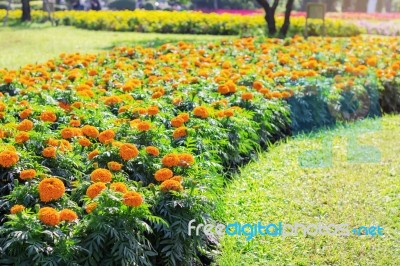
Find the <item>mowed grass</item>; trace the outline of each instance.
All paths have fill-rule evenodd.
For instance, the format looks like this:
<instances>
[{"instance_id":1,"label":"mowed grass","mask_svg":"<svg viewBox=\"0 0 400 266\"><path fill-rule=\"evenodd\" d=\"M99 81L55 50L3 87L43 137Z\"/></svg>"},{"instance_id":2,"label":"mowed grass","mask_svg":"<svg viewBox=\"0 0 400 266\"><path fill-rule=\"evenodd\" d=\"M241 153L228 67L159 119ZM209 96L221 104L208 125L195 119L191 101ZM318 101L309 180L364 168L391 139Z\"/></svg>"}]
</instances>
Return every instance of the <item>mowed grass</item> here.
<instances>
[{"instance_id":1,"label":"mowed grass","mask_svg":"<svg viewBox=\"0 0 400 266\"><path fill-rule=\"evenodd\" d=\"M72 27L61 26L53 27L48 24L27 24L27 25L8 27L0 27L0 68L18 69L20 67L30 63L43 62L58 55L63 52L68 53L93 53L110 50L114 47L119 46L133 46L138 45L155 47L170 42L176 43L180 41L197 42L207 42L230 37L207 35L160 34L152 33L122 32L94 31L79 29Z\"/></svg>"},{"instance_id":2,"label":"mowed grass","mask_svg":"<svg viewBox=\"0 0 400 266\"><path fill-rule=\"evenodd\" d=\"M384 228L384 236L350 236L346 237L328 236L294 236L285 238L266 236L258 236L247 242L244 236L224 236L221 245L222 254L217 258L217 265L377 265L400 265L400 116L387 116L381 119L361 121L349 126L321 132L306 136L299 136L273 147L267 152L262 154L258 161L247 165L228 187L224 196L223 204L227 222L255 223L261 220L264 225L277 222L312 224L349 224L349 228L365 225L379 225ZM317 165L327 166L319 169Z\"/></svg>"}]
</instances>

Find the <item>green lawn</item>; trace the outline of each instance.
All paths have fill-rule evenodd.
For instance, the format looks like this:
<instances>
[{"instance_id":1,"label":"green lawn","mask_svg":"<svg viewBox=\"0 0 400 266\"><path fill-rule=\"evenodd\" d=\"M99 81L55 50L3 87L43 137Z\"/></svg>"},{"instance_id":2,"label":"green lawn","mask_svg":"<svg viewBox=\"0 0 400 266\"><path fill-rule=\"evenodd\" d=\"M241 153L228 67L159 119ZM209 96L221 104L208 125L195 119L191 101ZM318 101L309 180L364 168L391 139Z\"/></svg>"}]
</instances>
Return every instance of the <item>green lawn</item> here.
<instances>
[{"instance_id":1,"label":"green lawn","mask_svg":"<svg viewBox=\"0 0 400 266\"><path fill-rule=\"evenodd\" d=\"M327 236L306 237L302 236L282 238L267 236L258 236L250 241L246 241L243 236L224 236L221 247L222 252L217 261L218 265L376 265L400 265L400 116L387 116L380 120L365 120L348 127L343 127L307 136L300 136L273 147L267 152L262 154L258 161L247 165L228 187L224 196L224 205L227 223L235 222L250 223L261 221L265 224L282 222L291 224L298 223L308 224L312 223L335 224L347 223L352 227L364 225L379 225L384 228L384 236L351 236L347 237ZM320 158L332 159L331 164L324 168L304 167L304 163L314 167ZM363 146L348 148L348 139L357 139L362 144L376 147L379 151ZM304 151L315 149L317 157L304 157ZM321 151L321 143L329 143L329 139L333 140L332 145L328 145L325 151ZM361 163L371 159L372 163Z\"/></svg>"},{"instance_id":2,"label":"green lawn","mask_svg":"<svg viewBox=\"0 0 400 266\"><path fill-rule=\"evenodd\" d=\"M189 41L211 41L228 37L207 35L191 35L124 32L92 31L63 26L53 27L48 24L32 24L16 27L0 27L0 68L5 68L16 69L26 64L44 61L56 56L63 52L72 53L76 52L85 53L97 52L111 49L116 46L130 45L157 46L168 42Z\"/></svg>"}]
</instances>

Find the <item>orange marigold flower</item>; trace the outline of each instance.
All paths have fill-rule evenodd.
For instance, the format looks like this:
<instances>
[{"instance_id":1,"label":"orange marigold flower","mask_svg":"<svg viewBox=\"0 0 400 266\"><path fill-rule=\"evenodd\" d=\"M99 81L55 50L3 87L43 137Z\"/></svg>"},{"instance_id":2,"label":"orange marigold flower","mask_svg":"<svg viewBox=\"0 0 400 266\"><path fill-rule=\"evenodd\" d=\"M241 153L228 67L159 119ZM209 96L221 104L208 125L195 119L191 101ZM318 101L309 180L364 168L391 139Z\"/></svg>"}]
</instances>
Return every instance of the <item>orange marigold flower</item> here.
<instances>
[{"instance_id":1,"label":"orange marigold flower","mask_svg":"<svg viewBox=\"0 0 400 266\"><path fill-rule=\"evenodd\" d=\"M60 220L63 221L72 222L77 219L78 219L78 215L72 210L68 209L64 209L59 213L60 217Z\"/></svg>"},{"instance_id":2,"label":"orange marigold flower","mask_svg":"<svg viewBox=\"0 0 400 266\"><path fill-rule=\"evenodd\" d=\"M22 180L26 180L34 178L36 175L36 170L32 169L26 169L28 170L24 170L20 172L20 177Z\"/></svg>"},{"instance_id":3,"label":"orange marigold flower","mask_svg":"<svg viewBox=\"0 0 400 266\"><path fill-rule=\"evenodd\" d=\"M53 112L49 111L44 111L40 116L41 120L45 122L55 122L57 119L57 117Z\"/></svg>"},{"instance_id":4,"label":"orange marigold flower","mask_svg":"<svg viewBox=\"0 0 400 266\"><path fill-rule=\"evenodd\" d=\"M146 152L151 155L156 156L160 155L159 154L159 151L157 147L151 146L149 146L145 148Z\"/></svg>"},{"instance_id":5,"label":"orange marigold flower","mask_svg":"<svg viewBox=\"0 0 400 266\"><path fill-rule=\"evenodd\" d=\"M88 204L85 209L85 210L88 214L92 212L97 206L97 203L95 202L91 202L93 203Z\"/></svg>"},{"instance_id":6,"label":"orange marigold flower","mask_svg":"<svg viewBox=\"0 0 400 266\"><path fill-rule=\"evenodd\" d=\"M190 117L189 113L182 113L180 114L176 117L183 119L184 123L188 122Z\"/></svg>"},{"instance_id":7,"label":"orange marigold flower","mask_svg":"<svg viewBox=\"0 0 400 266\"><path fill-rule=\"evenodd\" d=\"M208 111L206 107L202 106L195 107L193 111L195 116L202 118L207 118L209 114L208 115Z\"/></svg>"},{"instance_id":8,"label":"orange marigold flower","mask_svg":"<svg viewBox=\"0 0 400 266\"><path fill-rule=\"evenodd\" d=\"M81 146L86 147L90 146L91 144L90 140L84 137L82 138L80 138L78 142Z\"/></svg>"},{"instance_id":9,"label":"orange marigold flower","mask_svg":"<svg viewBox=\"0 0 400 266\"><path fill-rule=\"evenodd\" d=\"M20 144L25 142L29 140L29 138L30 138L28 133L24 132L20 132L15 138L15 141Z\"/></svg>"},{"instance_id":10,"label":"orange marigold flower","mask_svg":"<svg viewBox=\"0 0 400 266\"><path fill-rule=\"evenodd\" d=\"M174 139L177 139L183 137L187 135L187 132L186 127L180 127L176 129L175 129L173 133L173 135Z\"/></svg>"},{"instance_id":11,"label":"orange marigold flower","mask_svg":"<svg viewBox=\"0 0 400 266\"><path fill-rule=\"evenodd\" d=\"M263 87L262 83L259 81L254 81L253 84L253 88L257 90L258 91L262 89Z\"/></svg>"},{"instance_id":12,"label":"orange marigold flower","mask_svg":"<svg viewBox=\"0 0 400 266\"><path fill-rule=\"evenodd\" d=\"M275 98L282 98L282 94L278 91L273 91L275 92L272 92L271 96Z\"/></svg>"},{"instance_id":13,"label":"orange marigold flower","mask_svg":"<svg viewBox=\"0 0 400 266\"><path fill-rule=\"evenodd\" d=\"M107 143L111 141L115 138L115 134L113 130L111 129L107 129L109 130L106 130L100 133L98 138L100 142L104 144L105 143Z\"/></svg>"},{"instance_id":14,"label":"orange marigold flower","mask_svg":"<svg viewBox=\"0 0 400 266\"><path fill-rule=\"evenodd\" d=\"M232 117L234 114L234 110L230 109L225 110L223 112L224 116L228 117Z\"/></svg>"},{"instance_id":15,"label":"orange marigold flower","mask_svg":"<svg viewBox=\"0 0 400 266\"><path fill-rule=\"evenodd\" d=\"M71 145L68 141L63 139L62 141L61 139L59 146L59 150L63 152L68 150L72 150L72 146Z\"/></svg>"},{"instance_id":16,"label":"orange marigold flower","mask_svg":"<svg viewBox=\"0 0 400 266\"><path fill-rule=\"evenodd\" d=\"M65 187L63 182L60 179L53 177L49 178L46 178L41 181L38 186L40 200L44 202L49 202L55 200L57 200L62 197L65 191Z\"/></svg>"},{"instance_id":17,"label":"orange marigold flower","mask_svg":"<svg viewBox=\"0 0 400 266\"><path fill-rule=\"evenodd\" d=\"M128 192L128 189L125 183L121 182L115 182L117 183L113 183L110 185L110 189L115 191L118 192L124 193Z\"/></svg>"},{"instance_id":18,"label":"orange marigold flower","mask_svg":"<svg viewBox=\"0 0 400 266\"><path fill-rule=\"evenodd\" d=\"M5 151L0 152L0 166L5 167L3 168L8 168L14 165L19 161L19 157L17 153L14 151L7 150Z\"/></svg>"},{"instance_id":19,"label":"orange marigold flower","mask_svg":"<svg viewBox=\"0 0 400 266\"><path fill-rule=\"evenodd\" d=\"M92 199L99 195L106 187L105 183L101 182L97 182L91 185L87 188L86 195Z\"/></svg>"},{"instance_id":20,"label":"orange marigold flower","mask_svg":"<svg viewBox=\"0 0 400 266\"><path fill-rule=\"evenodd\" d=\"M122 170L121 169L123 165L117 162L113 161L112 161L107 163L107 168L108 166L109 170L116 171Z\"/></svg>"},{"instance_id":21,"label":"orange marigold flower","mask_svg":"<svg viewBox=\"0 0 400 266\"><path fill-rule=\"evenodd\" d=\"M156 92L152 94L152 99L156 99L161 97L163 94L160 92Z\"/></svg>"},{"instance_id":22,"label":"orange marigold flower","mask_svg":"<svg viewBox=\"0 0 400 266\"><path fill-rule=\"evenodd\" d=\"M11 215L12 214L15 214L23 211L25 208L23 205L17 205L19 204L12 206L10 210Z\"/></svg>"},{"instance_id":23,"label":"orange marigold flower","mask_svg":"<svg viewBox=\"0 0 400 266\"><path fill-rule=\"evenodd\" d=\"M246 92L242 94L241 97L243 100L249 100L253 99L253 94L250 92Z\"/></svg>"},{"instance_id":24,"label":"orange marigold flower","mask_svg":"<svg viewBox=\"0 0 400 266\"><path fill-rule=\"evenodd\" d=\"M19 113L19 117L22 119L25 119L31 115L32 111L31 109L26 109L24 110Z\"/></svg>"},{"instance_id":25,"label":"orange marigold flower","mask_svg":"<svg viewBox=\"0 0 400 266\"><path fill-rule=\"evenodd\" d=\"M179 117L174 117L176 118L171 119L171 121L170 121L172 126L178 128L176 127L181 127L184 123L184 122L183 118Z\"/></svg>"},{"instance_id":26,"label":"orange marigold flower","mask_svg":"<svg viewBox=\"0 0 400 266\"><path fill-rule=\"evenodd\" d=\"M109 170L102 168L98 168L92 172L90 176L92 181L95 182L102 182L107 183L111 181L112 179L112 174Z\"/></svg>"},{"instance_id":27,"label":"orange marigold flower","mask_svg":"<svg viewBox=\"0 0 400 266\"><path fill-rule=\"evenodd\" d=\"M151 124L147 121L142 121L138 123L137 126L138 130L141 131L146 131L150 130L151 126Z\"/></svg>"},{"instance_id":28,"label":"orange marigold flower","mask_svg":"<svg viewBox=\"0 0 400 266\"><path fill-rule=\"evenodd\" d=\"M93 126L88 125L84 125L86 126L83 126L81 130L82 132L85 136L93 138L97 138L99 136L99 132L97 128Z\"/></svg>"},{"instance_id":29,"label":"orange marigold flower","mask_svg":"<svg viewBox=\"0 0 400 266\"><path fill-rule=\"evenodd\" d=\"M162 159L162 164L168 167L170 167L177 166L179 163L179 158L177 154L166 154Z\"/></svg>"},{"instance_id":30,"label":"orange marigold flower","mask_svg":"<svg viewBox=\"0 0 400 266\"><path fill-rule=\"evenodd\" d=\"M175 191L182 191L183 189L182 185L178 181L170 179L171 180L167 180L161 183L160 188L161 191L163 192L167 192L172 190Z\"/></svg>"},{"instance_id":31,"label":"orange marigold flower","mask_svg":"<svg viewBox=\"0 0 400 266\"><path fill-rule=\"evenodd\" d=\"M150 106L152 107L148 107L147 112L149 115L154 115L158 114L159 110L160 109L156 106Z\"/></svg>"},{"instance_id":32,"label":"orange marigold flower","mask_svg":"<svg viewBox=\"0 0 400 266\"><path fill-rule=\"evenodd\" d=\"M155 174L154 173L154 178L158 181L164 181L169 179L173 177L173 173L170 169L166 168L162 168L162 169L157 170Z\"/></svg>"},{"instance_id":33,"label":"orange marigold flower","mask_svg":"<svg viewBox=\"0 0 400 266\"><path fill-rule=\"evenodd\" d=\"M88 159L91 160L96 156L99 155L99 151L97 150L98 149L94 150L88 154Z\"/></svg>"},{"instance_id":34,"label":"orange marigold flower","mask_svg":"<svg viewBox=\"0 0 400 266\"><path fill-rule=\"evenodd\" d=\"M75 137L77 134L77 132L75 128L65 128L61 130L61 134L62 138L67 139L69 139Z\"/></svg>"},{"instance_id":35,"label":"orange marigold flower","mask_svg":"<svg viewBox=\"0 0 400 266\"><path fill-rule=\"evenodd\" d=\"M45 148L42 152L42 155L47 158L55 158L56 156L56 148L54 147L49 147Z\"/></svg>"},{"instance_id":36,"label":"orange marigold flower","mask_svg":"<svg viewBox=\"0 0 400 266\"><path fill-rule=\"evenodd\" d=\"M179 162L178 166L185 166L183 167L187 166L186 167L194 164L195 161L193 156L191 154L187 153L181 153L183 154L178 154Z\"/></svg>"},{"instance_id":37,"label":"orange marigold flower","mask_svg":"<svg viewBox=\"0 0 400 266\"><path fill-rule=\"evenodd\" d=\"M138 156L139 152L136 146L132 144L128 143L126 143L121 145L119 152L120 155L123 160L127 161L134 158Z\"/></svg>"},{"instance_id":38,"label":"orange marigold flower","mask_svg":"<svg viewBox=\"0 0 400 266\"><path fill-rule=\"evenodd\" d=\"M143 201L143 200L142 196L138 193L133 191L129 192L126 192L123 196L123 203L128 206L133 207L137 207L141 205Z\"/></svg>"},{"instance_id":39,"label":"orange marigold flower","mask_svg":"<svg viewBox=\"0 0 400 266\"><path fill-rule=\"evenodd\" d=\"M25 119L16 126L17 130L22 131L31 131L29 130L33 129L34 125L32 121Z\"/></svg>"},{"instance_id":40,"label":"orange marigold flower","mask_svg":"<svg viewBox=\"0 0 400 266\"><path fill-rule=\"evenodd\" d=\"M44 224L52 226L55 226L59 224L60 220L60 215L58 211L53 208L49 207L44 207L39 210L38 215L39 220Z\"/></svg>"},{"instance_id":41,"label":"orange marigold flower","mask_svg":"<svg viewBox=\"0 0 400 266\"><path fill-rule=\"evenodd\" d=\"M283 92L282 92L281 96L282 94L282 98L289 98L291 96L290 92L285 91Z\"/></svg>"},{"instance_id":42,"label":"orange marigold flower","mask_svg":"<svg viewBox=\"0 0 400 266\"><path fill-rule=\"evenodd\" d=\"M170 179L173 180L174 180L178 182L182 182L183 179L182 176L174 176Z\"/></svg>"},{"instance_id":43,"label":"orange marigold flower","mask_svg":"<svg viewBox=\"0 0 400 266\"><path fill-rule=\"evenodd\" d=\"M71 120L69 124L70 126L75 127L79 127L81 123L80 122L79 120Z\"/></svg>"}]
</instances>

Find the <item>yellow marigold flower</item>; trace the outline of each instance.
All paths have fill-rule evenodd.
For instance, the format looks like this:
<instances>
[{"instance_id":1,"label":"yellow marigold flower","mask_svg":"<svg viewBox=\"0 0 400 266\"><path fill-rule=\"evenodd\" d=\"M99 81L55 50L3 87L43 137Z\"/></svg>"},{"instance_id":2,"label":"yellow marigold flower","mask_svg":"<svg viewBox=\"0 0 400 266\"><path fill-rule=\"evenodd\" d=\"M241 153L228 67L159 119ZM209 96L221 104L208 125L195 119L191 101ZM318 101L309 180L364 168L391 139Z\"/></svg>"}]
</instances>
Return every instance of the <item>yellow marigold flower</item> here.
<instances>
[{"instance_id":1,"label":"yellow marigold flower","mask_svg":"<svg viewBox=\"0 0 400 266\"><path fill-rule=\"evenodd\" d=\"M137 207L141 205L143 201L143 199L141 195L138 193L133 191L131 192L126 192L123 196L123 203L128 206L133 207Z\"/></svg>"},{"instance_id":2,"label":"yellow marigold flower","mask_svg":"<svg viewBox=\"0 0 400 266\"><path fill-rule=\"evenodd\" d=\"M137 126L138 130L141 131L146 131L150 130L151 126L151 124L147 121L142 121L138 123Z\"/></svg>"},{"instance_id":3,"label":"yellow marigold flower","mask_svg":"<svg viewBox=\"0 0 400 266\"><path fill-rule=\"evenodd\" d=\"M84 125L86 126L83 126L81 130L82 130L82 132L85 136L93 138L97 138L99 136L99 132L97 128L93 126L88 125Z\"/></svg>"},{"instance_id":4,"label":"yellow marigold flower","mask_svg":"<svg viewBox=\"0 0 400 266\"><path fill-rule=\"evenodd\" d=\"M39 220L44 224L52 226L55 226L59 224L60 220L60 215L58 211L53 208L49 207L44 207L39 210L38 215Z\"/></svg>"},{"instance_id":5,"label":"yellow marigold flower","mask_svg":"<svg viewBox=\"0 0 400 266\"><path fill-rule=\"evenodd\" d=\"M88 159L91 160L96 156L99 155L99 151L97 150L98 149L94 150L88 154Z\"/></svg>"},{"instance_id":6,"label":"yellow marigold flower","mask_svg":"<svg viewBox=\"0 0 400 266\"><path fill-rule=\"evenodd\" d=\"M121 169L123 165L117 162L113 161L109 162L108 161L107 165L109 169L110 170L114 171L118 171L121 170Z\"/></svg>"},{"instance_id":7,"label":"yellow marigold flower","mask_svg":"<svg viewBox=\"0 0 400 266\"><path fill-rule=\"evenodd\" d=\"M166 154L162 159L162 164L168 167L170 167L177 166L179 163L179 158L177 154Z\"/></svg>"},{"instance_id":8,"label":"yellow marigold flower","mask_svg":"<svg viewBox=\"0 0 400 266\"><path fill-rule=\"evenodd\" d=\"M161 191L163 192L167 192L172 190L175 191L182 191L183 189L182 185L178 181L170 179L171 180L167 180L161 183L160 188Z\"/></svg>"},{"instance_id":9,"label":"yellow marigold flower","mask_svg":"<svg viewBox=\"0 0 400 266\"><path fill-rule=\"evenodd\" d=\"M92 212L97 206L97 203L95 202L88 204L85 209L85 210L88 214Z\"/></svg>"},{"instance_id":10,"label":"yellow marigold flower","mask_svg":"<svg viewBox=\"0 0 400 266\"><path fill-rule=\"evenodd\" d=\"M28 133L24 132L20 132L15 138L16 143L21 144L29 140L30 137Z\"/></svg>"},{"instance_id":11,"label":"yellow marigold flower","mask_svg":"<svg viewBox=\"0 0 400 266\"><path fill-rule=\"evenodd\" d=\"M180 127L176 129L175 129L173 133L173 138L176 139L183 137L187 135L187 131L186 129L188 128L184 127Z\"/></svg>"},{"instance_id":12,"label":"yellow marigold flower","mask_svg":"<svg viewBox=\"0 0 400 266\"><path fill-rule=\"evenodd\" d=\"M95 182L102 182L107 183L111 181L112 179L112 174L109 170L102 168L98 168L92 172L90 176L92 181Z\"/></svg>"},{"instance_id":13,"label":"yellow marigold flower","mask_svg":"<svg viewBox=\"0 0 400 266\"><path fill-rule=\"evenodd\" d=\"M111 129L109 129L104 131L99 134L98 138L101 143L108 143L114 139L115 138L115 134L113 130Z\"/></svg>"},{"instance_id":14,"label":"yellow marigold flower","mask_svg":"<svg viewBox=\"0 0 400 266\"><path fill-rule=\"evenodd\" d=\"M44 202L49 202L51 201L60 199L63 195L65 191L65 187L63 182L60 179L52 177L50 178L46 178L41 181L38 186L40 200Z\"/></svg>"},{"instance_id":15,"label":"yellow marigold flower","mask_svg":"<svg viewBox=\"0 0 400 266\"><path fill-rule=\"evenodd\" d=\"M20 177L22 180L26 180L34 178L36 175L36 170L32 169L26 169L28 170L24 170L20 172Z\"/></svg>"},{"instance_id":16,"label":"yellow marigold flower","mask_svg":"<svg viewBox=\"0 0 400 266\"><path fill-rule=\"evenodd\" d=\"M19 160L19 158L18 154L14 151L5 150L5 151L0 152L0 166L7 168L11 167L16 164Z\"/></svg>"},{"instance_id":17,"label":"yellow marigold flower","mask_svg":"<svg viewBox=\"0 0 400 266\"><path fill-rule=\"evenodd\" d=\"M157 148L153 146L149 146L145 148L146 152L151 155L153 156L157 156L159 155L159 151L158 148Z\"/></svg>"},{"instance_id":18,"label":"yellow marigold flower","mask_svg":"<svg viewBox=\"0 0 400 266\"><path fill-rule=\"evenodd\" d=\"M106 187L105 183L101 182L98 182L91 185L87 188L86 195L92 199L99 195L100 194L102 190L106 189Z\"/></svg>"},{"instance_id":19,"label":"yellow marigold flower","mask_svg":"<svg viewBox=\"0 0 400 266\"><path fill-rule=\"evenodd\" d=\"M173 177L173 173L170 169L166 168L162 168L162 169L157 170L154 176L157 181L164 181L169 179Z\"/></svg>"},{"instance_id":20,"label":"yellow marigold flower","mask_svg":"<svg viewBox=\"0 0 400 266\"><path fill-rule=\"evenodd\" d=\"M25 119L16 126L17 130L22 131L31 131L29 130L33 129L34 125L32 121Z\"/></svg>"},{"instance_id":21,"label":"yellow marigold flower","mask_svg":"<svg viewBox=\"0 0 400 266\"><path fill-rule=\"evenodd\" d=\"M40 116L41 120L45 122L55 122L57 119L57 117L53 112L49 111L44 111Z\"/></svg>"},{"instance_id":22,"label":"yellow marigold flower","mask_svg":"<svg viewBox=\"0 0 400 266\"><path fill-rule=\"evenodd\" d=\"M207 118L209 116L207 108L203 106L199 106L195 108L194 108L193 112L195 116L202 118Z\"/></svg>"},{"instance_id":23,"label":"yellow marigold flower","mask_svg":"<svg viewBox=\"0 0 400 266\"><path fill-rule=\"evenodd\" d=\"M86 147L90 146L91 144L90 140L84 137L82 138L80 138L78 142L81 146Z\"/></svg>"},{"instance_id":24,"label":"yellow marigold flower","mask_svg":"<svg viewBox=\"0 0 400 266\"><path fill-rule=\"evenodd\" d=\"M68 209L64 209L59 213L60 217L60 221L63 221L72 222L77 219L78 219L78 215L72 210Z\"/></svg>"},{"instance_id":25,"label":"yellow marigold flower","mask_svg":"<svg viewBox=\"0 0 400 266\"><path fill-rule=\"evenodd\" d=\"M191 165L194 164L195 161L193 156L191 154L187 153L181 153L183 154L178 154L179 162L178 166L182 166L186 167Z\"/></svg>"},{"instance_id":26,"label":"yellow marigold flower","mask_svg":"<svg viewBox=\"0 0 400 266\"><path fill-rule=\"evenodd\" d=\"M128 189L125 183L121 182L115 182L117 183L113 183L110 185L110 189L115 191L118 192L124 193L128 192Z\"/></svg>"},{"instance_id":27,"label":"yellow marigold flower","mask_svg":"<svg viewBox=\"0 0 400 266\"><path fill-rule=\"evenodd\" d=\"M135 158L138 156L139 152L136 146L132 144L128 143L124 143L126 144L121 145L119 152L120 155L123 160L127 161L131 159Z\"/></svg>"},{"instance_id":28,"label":"yellow marigold flower","mask_svg":"<svg viewBox=\"0 0 400 266\"><path fill-rule=\"evenodd\" d=\"M176 117L172 119L171 118L171 122L170 120L172 126L177 128L182 126L184 123L184 122L183 118L179 117Z\"/></svg>"},{"instance_id":29,"label":"yellow marigold flower","mask_svg":"<svg viewBox=\"0 0 400 266\"><path fill-rule=\"evenodd\" d=\"M17 205L19 204L12 206L10 210L11 215L12 214L15 214L23 211L25 208L23 205Z\"/></svg>"},{"instance_id":30,"label":"yellow marigold flower","mask_svg":"<svg viewBox=\"0 0 400 266\"><path fill-rule=\"evenodd\" d=\"M42 152L42 155L47 158L55 158L56 156L56 148L54 147L49 147L45 148Z\"/></svg>"}]
</instances>

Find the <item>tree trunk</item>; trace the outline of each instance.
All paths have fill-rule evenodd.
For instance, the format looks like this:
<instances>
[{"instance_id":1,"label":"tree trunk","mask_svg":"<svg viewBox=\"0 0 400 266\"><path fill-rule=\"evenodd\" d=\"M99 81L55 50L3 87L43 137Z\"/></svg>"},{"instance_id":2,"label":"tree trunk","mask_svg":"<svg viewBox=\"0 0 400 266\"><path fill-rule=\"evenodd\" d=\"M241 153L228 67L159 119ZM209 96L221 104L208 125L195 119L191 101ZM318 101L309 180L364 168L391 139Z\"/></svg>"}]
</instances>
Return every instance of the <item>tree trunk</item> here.
<instances>
[{"instance_id":1,"label":"tree trunk","mask_svg":"<svg viewBox=\"0 0 400 266\"><path fill-rule=\"evenodd\" d=\"M387 12L391 12L392 10L392 0L386 0L385 3L385 11Z\"/></svg>"},{"instance_id":2,"label":"tree trunk","mask_svg":"<svg viewBox=\"0 0 400 266\"><path fill-rule=\"evenodd\" d=\"M376 10L374 10L378 13L381 13L383 8L383 1L385 0L379 0L377 1Z\"/></svg>"},{"instance_id":3,"label":"tree trunk","mask_svg":"<svg viewBox=\"0 0 400 266\"><path fill-rule=\"evenodd\" d=\"M287 34L290 24L290 15L293 8L294 0L287 0L287 2L286 6L284 22L280 30L280 35L281 37L285 37Z\"/></svg>"},{"instance_id":4,"label":"tree trunk","mask_svg":"<svg viewBox=\"0 0 400 266\"><path fill-rule=\"evenodd\" d=\"M327 12L334 12L338 11L336 9L336 1L334 0L325 0Z\"/></svg>"},{"instance_id":5,"label":"tree trunk","mask_svg":"<svg viewBox=\"0 0 400 266\"><path fill-rule=\"evenodd\" d=\"M27 21L31 21L31 10L29 0L21 0L22 4L22 15L21 20L22 22Z\"/></svg>"},{"instance_id":6,"label":"tree trunk","mask_svg":"<svg viewBox=\"0 0 400 266\"><path fill-rule=\"evenodd\" d=\"M356 8L355 11L358 12L366 12L367 10L367 8L368 0L357 0L356 4Z\"/></svg>"},{"instance_id":7,"label":"tree trunk","mask_svg":"<svg viewBox=\"0 0 400 266\"><path fill-rule=\"evenodd\" d=\"M275 14L276 9L279 3L279 0L274 0L273 4L274 5L270 6L267 0L257 0L258 3L262 6L265 11L265 19L267 23L268 32L270 36L275 35L277 31L276 29Z\"/></svg>"},{"instance_id":8,"label":"tree trunk","mask_svg":"<svg viewBox=\"0 0 400 266\"><path fill-rule=\"evenodd\" d=\"M342 8L342 12L345 12L352 11L352 1L350 0L343 0Z\"/></svg>"}]
</instances>

